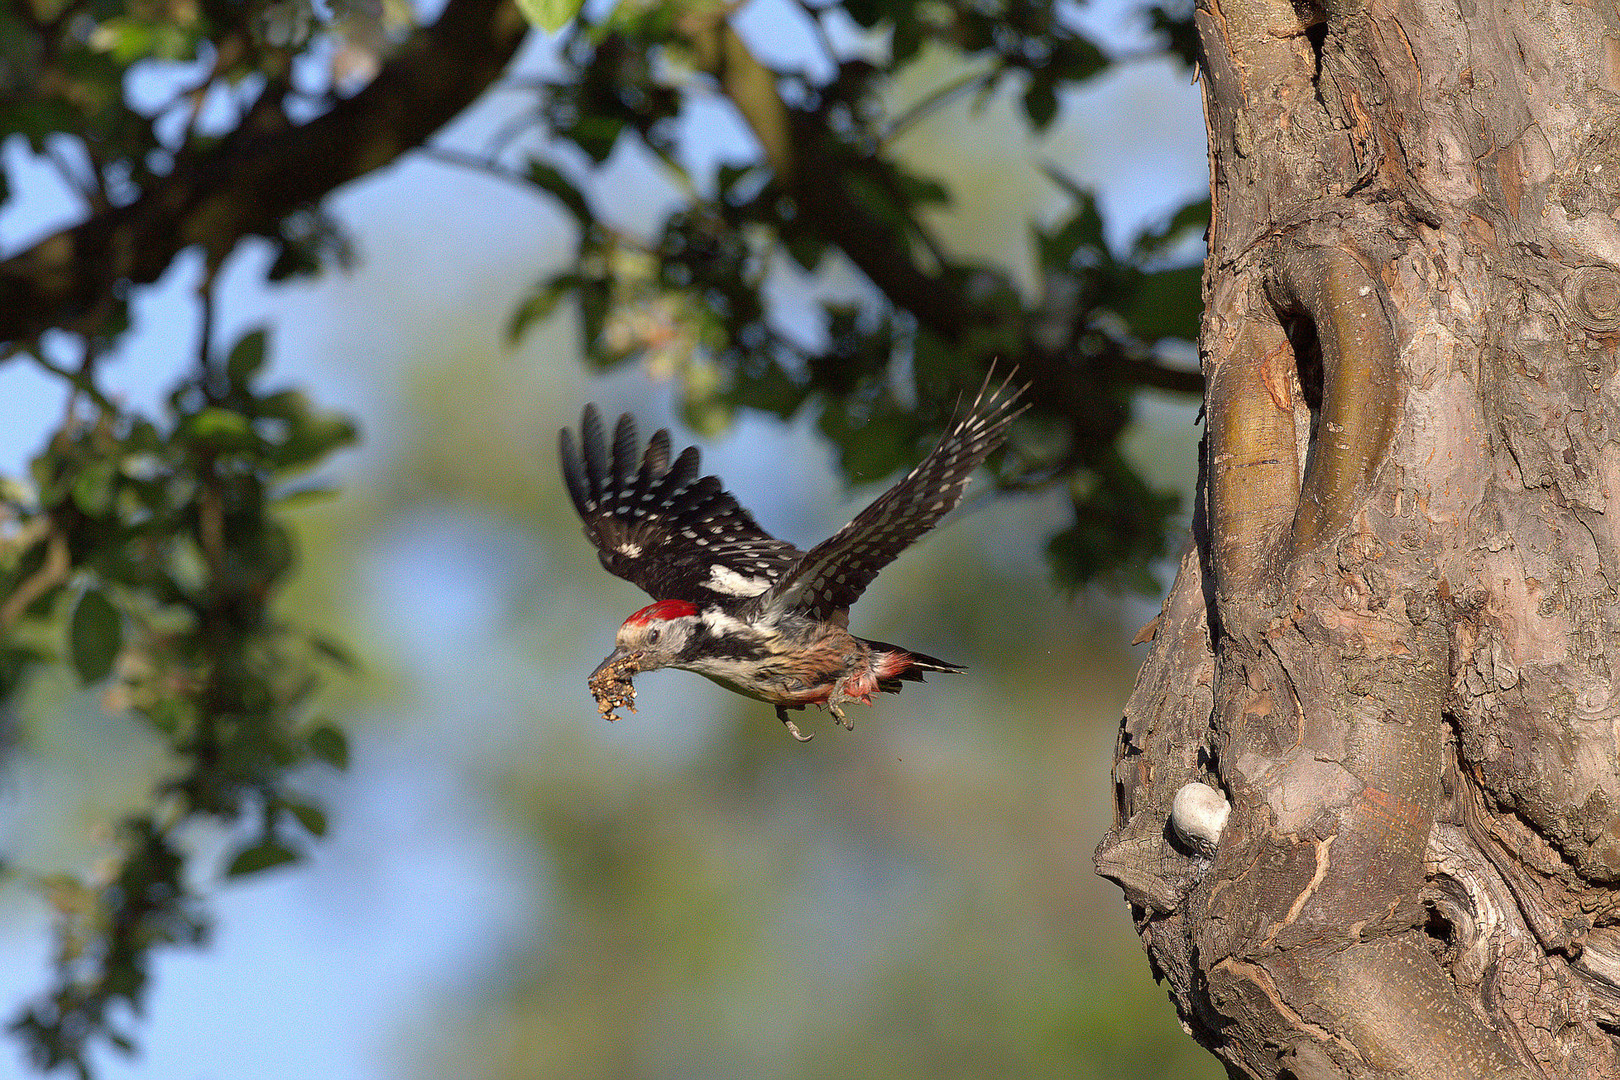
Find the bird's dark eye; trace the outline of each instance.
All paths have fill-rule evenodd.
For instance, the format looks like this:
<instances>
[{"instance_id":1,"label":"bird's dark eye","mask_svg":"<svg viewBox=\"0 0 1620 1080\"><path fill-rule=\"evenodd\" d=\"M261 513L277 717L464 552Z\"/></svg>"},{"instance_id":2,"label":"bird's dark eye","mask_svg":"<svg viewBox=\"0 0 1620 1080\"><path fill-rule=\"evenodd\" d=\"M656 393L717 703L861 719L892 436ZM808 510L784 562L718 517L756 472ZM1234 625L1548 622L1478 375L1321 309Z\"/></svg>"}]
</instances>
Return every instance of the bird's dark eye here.
<instances>
[{"instance_id":1,"label":"bird's dark eye","mask_svg":"<svg viewBox=\"0 0 1620 1080\"><path fill-rule=\"evenodd\" d=\"M661 635L661 630L655 626L648 631L646 640L650 644L655 644L659 639Z\"/></svg>"}]
</instances>

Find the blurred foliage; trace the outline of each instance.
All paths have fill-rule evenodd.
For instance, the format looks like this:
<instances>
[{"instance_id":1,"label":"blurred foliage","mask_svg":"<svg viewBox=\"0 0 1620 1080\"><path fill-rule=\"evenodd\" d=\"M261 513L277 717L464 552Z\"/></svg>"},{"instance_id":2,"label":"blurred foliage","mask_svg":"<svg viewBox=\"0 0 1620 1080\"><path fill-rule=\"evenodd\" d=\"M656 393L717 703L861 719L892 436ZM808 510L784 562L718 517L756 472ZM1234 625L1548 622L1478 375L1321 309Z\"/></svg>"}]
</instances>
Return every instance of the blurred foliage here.
<instances>
[{"instance_id":1,"label":"blurred foliage","mask_svg":"<svg viewBox=\"0 0 1620 1080\"><path fill-rule=\"evenodd\" d=\"M1195 202L1118 254L1107 243L1103 218L1091 193L1048 166L1048 175L1071 200L1069 216L1052 224L1033 223L1039 295L1025 295L1005 268L951 253L929 227L928 211L952 200L946 186L901 164L893 145L921 120L966 94L982 102L1010 88L1036 132L1054 123L1064 94L1108 71L1111 58L1076 26L1074 8L1056 0L847 0L843 4L786 4L815 51L768 69L719 5L674 1L586 9L562 35L563 74L544 86L529 122L544 142L512 171L551 196L577 222L579 239L574 267L542 279L512 318L515 337L570 299L577 307L585 356L601 369L634 360L681 383L687 422L711 432L741 407L788 418L812 409L851 480L883 476L914 463L938 435L956 400L976 387L994 362L1014 362L1032 386L1031 432L998 461L1002 482L1010 487L1068 486L1076 520L1048 549L1059 581L1072 586L1107 577L1151 590L1150 567L1165 554L1177 499L1145 482L1116 453L1137 390L1145 386L1196 393L1201 378L1168 356L1162 343L1197 336L1200 266L1185 253L1208 219L1208 200ZM593 175L633 143L664 162L682 195L646 236L635 236L590 197ZM789 271L815 276L836 264L857 269L869 287L860 302L825 301L821 333L808 342L802 319L792 326L772 307L771 287ZM700 172L686 166L681 133L698 105L718 99L752 132L756 153ZM958 74L896 116L885 107L885 95L915 69L943 54ZM1189 41L1190 13L1153 8L1150 19L1173 52ZM514 140L531 128L515 122L505 134Z\"/></svg>"},{"instance_id":2,"label":"blurred foliage","mask_svg":"<svg viewBox=\"0 0 1620 1080\"><path fill-rule=\"evenodd\" d=\"M249 873L296 859L304 842L325 832L324 812L298 796L289 774L312 760L343 767L347 749L342 731L311 714L308 704L324 666L345 662L339 647L276 616L272 605L297 559L293 538L279 519L278 504L301 497L296 478L354 439L352 424L314 409L300 392L258 387L266 335L254 331L173 391L163 423L137 416L94 394L73 397L61 427L32 463L31 482L12 480L5 495L0 561L0 622L4 652L0 697L13 699L39 665L67 661L84 685L101 687L106 709L138 715L172 756L173 771L147 808L119 822L117 853L86 881L55 873L40 880L58 914L55 988L14 1023L40 1068L68 1066L85 1075L87 1040L97 1035L127 1050L134 1037L115 1023L120 1003L139 1012L152 947L201 941L208 925L187 869L187 833L202 823L221 823L240 839L225 875Z\"/></svg>"},{"instance_id":3,"label":"blurred foliage","mask_svg":"<svg viewBox=\"0 0 1620 1080\"><path fill-rule=\"evenodd\" d=\"M172 758L169 777L117 826L113 855L90 875L5 866L13 880L32 882L58 915L54 986L13 1023L37 1066L87 1072L94 1046L132 1047L154 948L203 941L209 927L198 828L235 838L219 873L247 874L290 862L325 829L325 811L297 793L297 773L314 761L343 767L347 742L312 704L327 669L348 663L343 647L281 615L278 599L300 560L285 514L321 488L298 480L354 439L354 426L290 390L263 386L267 337L252 332L223 350L213 344L215 274L245 241L270 245L269 279L321 273L354 255L323 201L339 185L416 147L497 76L517 44L510 0L449 0L429 27L401 0L21 0L0 12L0 135L56 171L81 218L0 264L0 355L59 380L68 407L30 473L0 483L0 699L12 701L44 665L60 665L102 692L105 707L137 717ZM529 333L566 301L577 308L585 356L601 369L634 361L678 382L688 422L711 432L741 409L814 417L850 478L877 478L916 460L992 364L1017 364L1036 405L995 468L1007 488L1062 488L1073 511L1049 548L1060 581L1076 586L1107 576L1146 588L1176 511L1174 499L1142 478L1118 447L1142 388L1196 393L1200 380L1165 345L1195 336L1199 273L1186 257L1208 208L1196 204L1116 251L1091 193L1049 168L1071 205L1060 221L1032 222L1037 287L1023 290L1008 269L949 252L929 223L953 192L894 153L896 142L952 101L1014 94L1031 129L1046 130L1064 113L1066 96L1114 64L1059 0L783 0L812 53L767 64L740 27L745 10L704 0L627 0L588 9L561 31L557 71L506 85L526 103L487 156L461 156L558 201L579 227L572 265L544 275L510 320L513 337ZM141 415L110 394L105 363L126 341L138 288L160 279L188 245L203 254L198 346L163 415ZM598 173L632 150L659 161L681 196L640 236L601 204ZM854 270L861 295L823 302L820 327L791 326L773 298L774 283ZM705 170L691 165L692 115L720 103L753 134L753 151ZM888 107L894 86L942 55L955 75L903 111ZM1153 7L1147 17L1170 53L1189 58L1188 13ZM536 1L529 9L555 22L571 5ZM0 200L17 186L0 174Z\"/></svg>"}]
</instances>

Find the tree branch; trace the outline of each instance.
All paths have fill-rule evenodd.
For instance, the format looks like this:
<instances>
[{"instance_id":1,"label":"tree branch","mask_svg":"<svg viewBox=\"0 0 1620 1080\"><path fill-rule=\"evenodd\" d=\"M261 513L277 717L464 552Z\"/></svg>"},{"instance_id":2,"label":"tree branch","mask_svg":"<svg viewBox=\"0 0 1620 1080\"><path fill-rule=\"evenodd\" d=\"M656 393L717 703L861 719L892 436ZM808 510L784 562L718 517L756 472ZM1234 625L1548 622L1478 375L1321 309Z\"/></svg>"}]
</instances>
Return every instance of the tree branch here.
<instances>
[{"instance_id":1,"label":"tree branch","mask_svg":"<svg viewBox=\"0 0 1620 1080\"><path fill-rule=\"evenodd\" d=\"M258 109L228 138L200 153L181 155L171 175L151 184L132 204L98 213L0 263L0 340L28 339L51 327L70 327L121 282L144 285L156 280L184 248L200 244L212 260L222 258L247 236L271 233L283 215L322 198L343 184L390 163L417 146L468 106L501 74L528 29L513 0L450 0L438 22L414 35L366 88L310 122L296 126L277 108Z\"/></svg>"},{"instance_id":2,"label":"tree branch","mask_svg":"<svg viewBox=\"0 0 1620 1080\"><path fill-rule=\"evenodd\" d=\"M824 153L812 131L806 130L795 140L797 159L795 171L781 180L798 203L801 218L815 222L818 233L833 243L894 305L911 313L919 324L945 341L957 341L983 327L982 305L971 300L947 256L940 254L941 272L929 273L912 258L906 236L867 210L840 179L859 167L859 162ZM1072 417L1077 430L1102 443L1111 443L1125 419L1125 413L1101 408L1088 380L1077 378L1067 349L1052 352L1025 336L1019 360L1022 373L1036 384L1045 408ZM1173 368L1121 354L1098 359L1127 384L1198 395L1203 389L1203 373ZM809 122L805 117L794 117L801 125Z\"/></svg>"}]
</instances>

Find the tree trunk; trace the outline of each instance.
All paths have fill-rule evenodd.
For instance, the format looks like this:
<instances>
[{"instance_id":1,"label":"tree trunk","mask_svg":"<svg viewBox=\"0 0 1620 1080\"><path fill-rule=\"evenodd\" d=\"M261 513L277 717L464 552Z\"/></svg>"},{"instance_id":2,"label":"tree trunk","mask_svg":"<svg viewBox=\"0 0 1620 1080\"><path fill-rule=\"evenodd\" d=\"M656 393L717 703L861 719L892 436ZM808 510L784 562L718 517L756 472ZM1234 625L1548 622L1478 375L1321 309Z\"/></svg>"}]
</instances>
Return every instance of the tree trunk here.
<instances>
[{"instance_id":1,"label":"tree trunk","mask_svg":"<svg viewBox=\"0 0 1620 1080\"><path fill-rule=\"evenodd\" d=\"M1122 725L1115 768L1117 823L1097 851L1099 871L1122 884L1153 964L1192 1033L1238 1073L1256 1077L1620 1077L1620 610L1620 424L1616 351L1620 330L1620 14L1612 0L1375 0L1313 8L1286 0L1199 0L1214 205L1202 345L1208 421L1201 514Z\"/></svg>"}]
</instances>

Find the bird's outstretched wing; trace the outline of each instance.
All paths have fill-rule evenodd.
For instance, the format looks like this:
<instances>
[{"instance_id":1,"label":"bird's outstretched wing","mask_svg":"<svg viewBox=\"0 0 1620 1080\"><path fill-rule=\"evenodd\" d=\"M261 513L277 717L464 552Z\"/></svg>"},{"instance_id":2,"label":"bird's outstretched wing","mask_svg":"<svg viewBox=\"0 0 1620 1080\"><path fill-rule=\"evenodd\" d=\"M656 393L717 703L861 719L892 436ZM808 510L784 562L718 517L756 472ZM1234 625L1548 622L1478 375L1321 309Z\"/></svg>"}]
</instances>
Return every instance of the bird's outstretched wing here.
<instances>
[{"instance_id":1,"label":"bird's outstretched wing","mask_svg":"<svg viewBox=\"0 0 1620 1080\"><path fill-rule=\"evenodd\" d=\"M969 408L954 423L939 445L915 468L836 533L810 551L753 604L759 609L798 613L825 620L853 604L879 572L958 504L972 473L1005 438L1011 421L1027 407L1017 405L1023 388L1009 388L1011 377L992 391L988 379Z\"/></svg>"},{"instance_id":2,"label":"bird's outstretched wing","mask_svg":"<svg viewBox=\"0 0 1620 1080\"><path fill-rule=\"evenodd\" d=\"M617 422L610 449L602 419L594 405L587 405L582 416L579 443L567 428L559 433L559 453L566 486L604 568L633 583L658 600L675 599L701 604L734 603L764 591L803 556L797 548L766 533L714 476L699 476L699 450L690 446L671 462L669 431L659 429L642 453L633 418L626 413Z\"/></svg>"}]
</instances>

